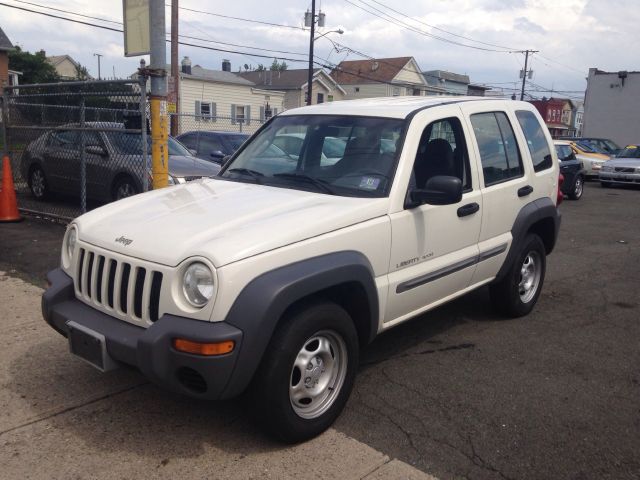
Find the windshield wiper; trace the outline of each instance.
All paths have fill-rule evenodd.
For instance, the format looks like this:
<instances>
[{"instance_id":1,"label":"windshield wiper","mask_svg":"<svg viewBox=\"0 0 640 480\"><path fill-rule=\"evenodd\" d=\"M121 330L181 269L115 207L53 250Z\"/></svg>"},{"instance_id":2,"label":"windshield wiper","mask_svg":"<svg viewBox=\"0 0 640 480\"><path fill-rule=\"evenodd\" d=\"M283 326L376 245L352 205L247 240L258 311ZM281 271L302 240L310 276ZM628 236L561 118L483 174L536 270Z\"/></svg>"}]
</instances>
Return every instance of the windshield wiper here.
<instances>
[{"instance_id":1,"label":"windshield wiper","mask_svg":"<svg viewBox=\"0 0 640 480\"><path fill-rule=\"evenodd\" d=\"M255 170L244 168L232 168L228 170L227 171L227 172L243 174L250 176L256 180L257 181L261 179L261 177L265 177L263 173Z\"/></svg>"},{"instance_id":2,"label":"windshield wiper","mask_svg":"<svg viewBox=\"0 0 640 480\"><path fill-rule=\"evenodd\" d=\"M304 174L294 173L278 173L273 175L273 177L278 177L294 179L302 180L315 186L327 193L335 195L334 189L330 187L329 183L327 181L315 178Z\"/></svg>"}]
</instances>

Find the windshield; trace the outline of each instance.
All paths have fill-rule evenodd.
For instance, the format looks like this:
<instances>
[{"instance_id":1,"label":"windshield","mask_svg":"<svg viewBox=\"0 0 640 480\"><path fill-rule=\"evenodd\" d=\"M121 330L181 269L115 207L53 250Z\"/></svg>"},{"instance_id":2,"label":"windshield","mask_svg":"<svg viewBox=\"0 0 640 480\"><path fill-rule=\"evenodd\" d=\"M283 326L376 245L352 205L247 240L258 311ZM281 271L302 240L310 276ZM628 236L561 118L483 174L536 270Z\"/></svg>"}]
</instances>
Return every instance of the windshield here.
<instances>
[{"instance_id":1,"label":"windshield","mask_svg":"<svg viewBox=\"0 0 640 480\"><path fill-rule=\"evenodd\" d=\"M599 153L593 146L585 141L581 142L576 142L576 146L581 150L588 153Z\"/></svg>"},{"instance_id":2,"label":"windshield","mask_svg":"<svg viewBox=\"0 0 640 480\"><path fill-rule=\"evenodd\" d=\"M236 181L257 183L287 188L302 189L337 195L367 197L380 197L388 195L398 155L401 148L400 143L404 120L400 119L348 116L294 115L277 117L246 145L219 176Z\"/></svg>"},{"instance_id":3,"label":"windshield","mask_svg":"<svg viewBox=\"0 0 640 480\"><path fill-rule=\"evenodd\" d=\"M227 137L226 138L227 141L231 146L234 152L235 151L240 148L240 147L249 136L250 135L231 135Z\"/></svg>"},{"instance_id":4,"label":"windshield","mask_svg":"<svg viewBox=\"0 0 640 480\"><path fill-rule=\"evenodd\" d=\"M141 144L142 135L138 133L129 133L124 131L122 132L106 132L106 135L110 143L118 153L126 155L142 154L142 142ZM169 136L168 143L169 155L175 155L191 157L193 155L183 145L173 138ZM147 134L148 153L151 154L151 136Z\"/></svg>"},{"instance_id":5,"label":"windshield","mask_svg":"<svg viewBox=\"0 0 640 480\"><path fill-rule=\"evenodd\" d=\"M640 158L640 147L635 145L629 145L622 150L618 156L618 158Z\"/></svg>"}]
</instances>

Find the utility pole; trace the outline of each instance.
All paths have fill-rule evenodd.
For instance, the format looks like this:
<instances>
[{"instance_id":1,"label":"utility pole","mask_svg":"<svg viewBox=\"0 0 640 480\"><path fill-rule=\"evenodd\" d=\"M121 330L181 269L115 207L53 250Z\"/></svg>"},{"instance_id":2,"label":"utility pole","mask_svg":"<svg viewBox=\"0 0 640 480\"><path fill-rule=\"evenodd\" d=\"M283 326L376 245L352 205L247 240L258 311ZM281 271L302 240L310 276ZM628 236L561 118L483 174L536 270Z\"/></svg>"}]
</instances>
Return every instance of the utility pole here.
<instances>
[{"instance_id":1,"label":"utility pole","mask_svg":"<svg viewBox=\"0 0 640 480\"><path fill-rule=\"evenodd\" d=\"M103 56L102 54L94 53L93 55L97 57L98 59L98 80L101 80L101 57Z\"/></svg>"},{"instance_id":2,"label":"utility pole","mask_svg":"<svg viewBox=\"0 0 640 480\"><path fill-rule=\"evenodd\" d=\"M169 92L170 100L173 104L175 109L174 114L171 119L171 136L178 136L179 118L178 114L179 110L179 77L178 54L179 13L179 0L171 0L171 65L172 91Z\"/></svg>"},{"instance_id":3,"label":"utility pole","mask_svg":"<svg viewBox=\"0 0 640 480\"><path fill-rule=\"evenodd\" d=\"M150 14L150 58L149 73L151 77L150 109L151 113L152 165L153 190L168 186L168 151L167 98L166 51L165 0L149 0Z\"/></svg>"},{"instance_id":4,"label":"utility pole","mask_svg":"<svg viewBox=\"0 0 640 480\"><path fill-rule=\"evenodd\" d=\"M529 54L537 53L539 51L531 50L524 50L526 51L520 53L525 53L525 60L524 69L522 75L522 85L520 99L522 102L524 98L525 87L525 84L528 73L527 66L528 68L528 58Z\"/></svg>"},{"instance_id":5,"label":"utility pole","mask_svg":"<svg viewBox=\"0 0 640 480\"><path fill-rule=\"evenodd\" d=\"M309 58L308 70L307 95L307 100L306 104L311 106L312 102L312 92L313 70L314 45L315 25L315 0L312 0L311 13L310 35ZM308 23L306 18L305 20L305 24Z\"/></svg>"}]
</instances>

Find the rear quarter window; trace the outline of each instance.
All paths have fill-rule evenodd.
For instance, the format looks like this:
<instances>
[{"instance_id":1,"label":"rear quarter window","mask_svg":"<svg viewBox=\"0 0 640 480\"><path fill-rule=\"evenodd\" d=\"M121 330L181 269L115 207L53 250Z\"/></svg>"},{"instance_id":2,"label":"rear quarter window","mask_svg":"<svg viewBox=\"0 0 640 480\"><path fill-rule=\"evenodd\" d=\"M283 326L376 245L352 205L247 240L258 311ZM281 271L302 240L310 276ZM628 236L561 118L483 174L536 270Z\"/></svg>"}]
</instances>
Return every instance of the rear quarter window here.
<instances>
[{"instance_id":1,"label":"rear quarter window","mask_svg":"<svg viewBox=\"0 0 640 480\"><path fill-rule=\"evenodd\" d=\"M516 116L524 134L532 160L534 171L538 172L552 167L552 155L544 131L537 118L532 112L524 110L516 111Z\"/></svg>"}]
</instances>

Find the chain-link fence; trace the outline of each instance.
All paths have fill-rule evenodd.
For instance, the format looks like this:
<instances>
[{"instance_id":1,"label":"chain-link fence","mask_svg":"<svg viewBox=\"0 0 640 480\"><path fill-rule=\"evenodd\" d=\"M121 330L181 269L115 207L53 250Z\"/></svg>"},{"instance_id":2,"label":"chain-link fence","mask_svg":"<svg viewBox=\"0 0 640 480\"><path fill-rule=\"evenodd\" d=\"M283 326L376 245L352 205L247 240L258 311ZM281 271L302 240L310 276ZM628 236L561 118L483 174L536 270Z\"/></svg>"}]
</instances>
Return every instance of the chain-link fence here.
<instances>
[{"instance_id":1,"label":"chain-link fence","mask_svg":"<svg viewBox=\"0 0 640 480\"><path fill-rule=\"evenodd\" d=\"M71 82L53 84L23 85L5 88L2 98L2 137L6 139L6 150L10 156L19 209L65 220L69 220L88 210L106 202L146 190L149 183L147 151L147 131L142 119L146 117L146 92L136 80Z\"/></svg>"},{"instance_id":2,"label":"chain-link fence","mask_svg":"<svg viewBox=\"0 0 640 480\"><path fill-rule=\"evenodd\" d=\"M218 115L213 116L190 114L170 114L170 120L172 128L172 132L176 132L176 136L190 132L205 131L228 132L242 133L250 135L254 133L265 121L255 118L231 117Z\"/></svg>"}]
</instances>

